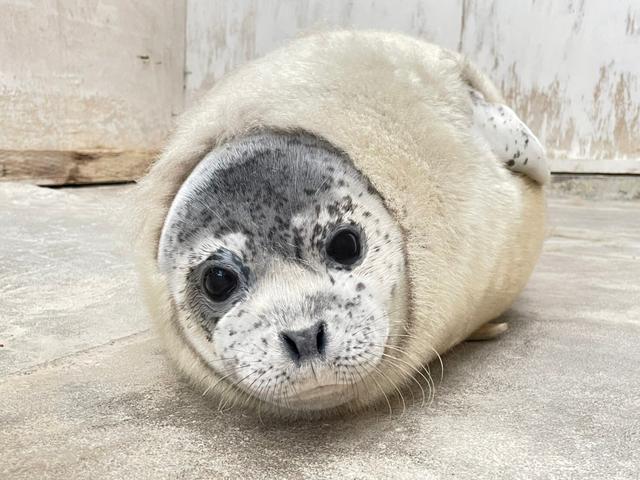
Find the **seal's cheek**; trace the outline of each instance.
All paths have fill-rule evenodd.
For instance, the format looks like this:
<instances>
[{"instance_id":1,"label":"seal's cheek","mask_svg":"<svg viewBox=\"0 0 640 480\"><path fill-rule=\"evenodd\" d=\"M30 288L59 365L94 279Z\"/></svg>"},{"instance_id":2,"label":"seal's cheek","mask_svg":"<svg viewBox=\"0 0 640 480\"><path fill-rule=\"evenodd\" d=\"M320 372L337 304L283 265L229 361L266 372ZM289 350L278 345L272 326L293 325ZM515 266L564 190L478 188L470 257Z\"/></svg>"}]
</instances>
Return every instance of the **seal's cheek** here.
<instances>
[{"instance_id":1,"label":"seal's cheek","mask_svg":"<svg viewBox=\"0 0 640 480\"><path fill-rule=\"evenodd\" d=\"M213 340L216 359L213 368L221 374L237 380L243 378L248 375L247 380L256 373L260 374L273 370L283 362L278 358L283 356L278 350L279 343L274 326L273 320L263 315L257 315L245 309L235 314L226 315L217 323L213 332Z\"/></svg>"},{"instance_id":2,"label":"seal's cheek","mask_svg":"<svg viewBox=\"0 0 640 480\"><path fill-rule=\"evenodd\" d=\"M335 315L329 323L328 331L327 360L331 368L342 375L348 375L352 373L366 373L374 369L376 365L380 362L389 330L388 316L383 312L374 310L363 305L349 312L345 319Z\"/></svg>"}]
</instances>

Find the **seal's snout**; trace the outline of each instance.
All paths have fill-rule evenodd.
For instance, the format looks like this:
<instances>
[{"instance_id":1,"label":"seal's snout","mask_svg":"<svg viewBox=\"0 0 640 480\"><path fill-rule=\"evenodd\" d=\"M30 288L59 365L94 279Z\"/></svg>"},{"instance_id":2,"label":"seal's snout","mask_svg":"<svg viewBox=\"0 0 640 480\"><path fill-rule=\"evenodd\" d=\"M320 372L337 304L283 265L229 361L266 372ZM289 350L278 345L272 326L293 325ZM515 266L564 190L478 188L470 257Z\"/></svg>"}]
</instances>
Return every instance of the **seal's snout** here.
<instances>
[{"instance_id":1,"label":"seal's snout","mask_svg":"<svg viewBox=\"0 0 640 480\"><path fill-rule=\"evenodd\" d=\"M306 329L297 331L284 331L280 334L284 350L296 364L319 357L324 356L326 345L326 327L325 322L321 321Z\"/></svg>"}]
</instances>

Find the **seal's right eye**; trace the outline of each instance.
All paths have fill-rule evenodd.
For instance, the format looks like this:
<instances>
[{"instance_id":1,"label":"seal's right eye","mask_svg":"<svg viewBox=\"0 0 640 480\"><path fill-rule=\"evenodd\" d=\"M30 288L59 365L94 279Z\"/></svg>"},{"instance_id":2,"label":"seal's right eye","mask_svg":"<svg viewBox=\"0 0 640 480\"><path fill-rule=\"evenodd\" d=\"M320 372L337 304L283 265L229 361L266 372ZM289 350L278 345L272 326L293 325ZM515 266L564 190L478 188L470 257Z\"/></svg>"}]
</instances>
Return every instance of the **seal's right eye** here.
<instances>
[{"instance_id":1,"label":"seal's right eye","mask_svg":"<svg viewBox=\"0 0 640 480\"><path fill-rule=\"evenodd\" d=\"M203 276L203 288L206 294L215 302L221 302L226 300L231 296L238 286L238 277L233 271L219 267L213 267L206 270Z\"/></svg>"},{"instance_id":2,"label":"seal's right eye","mask_svg":"<svg viewBox=\"0 0 640 480\"><path fill-rule=\"evenodd\" d=\"M362 252L361 241L359 233L353 227L341 227L334 232L330 239L326 248L326 252L329 257L336 262L343 265L353 265L361 258Z\"/></svg>"}]
</instances>

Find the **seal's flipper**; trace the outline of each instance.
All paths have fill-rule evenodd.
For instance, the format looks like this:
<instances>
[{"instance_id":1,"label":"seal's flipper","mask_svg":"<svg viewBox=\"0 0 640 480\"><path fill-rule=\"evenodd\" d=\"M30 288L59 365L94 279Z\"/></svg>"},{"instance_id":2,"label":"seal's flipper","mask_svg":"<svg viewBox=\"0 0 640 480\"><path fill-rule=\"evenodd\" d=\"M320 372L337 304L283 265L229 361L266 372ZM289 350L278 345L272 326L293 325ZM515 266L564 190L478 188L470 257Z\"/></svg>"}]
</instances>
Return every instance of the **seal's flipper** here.
<instances>
[{"instance_id":1,"label":"seal's flipper","mask_svg":"<svg viewBox=\"0 0 640 480\"><path fill-rule=\"evenodd\" d=\"M482 341L494 339L501 335L508 330L508 323L504 322L499 323L489 322L481 326L470 335L465 341Z\"/></svg>"},{"instance_id":2,"label":"seal's flipper","mask_svg":"<svg viewBox=\"0 0 640 480\"><path fill-rule=\"evenodd\" d=\"M470 93L473 105L473 121L472 132L479 141L485 142L496 157L503 162L511 170L525 175L541 184L546 184L549 180L549 171L543 146L537 138L513 110L503 104L487 102L482 94L473 88Z\"/></svg>"}]
</instances>

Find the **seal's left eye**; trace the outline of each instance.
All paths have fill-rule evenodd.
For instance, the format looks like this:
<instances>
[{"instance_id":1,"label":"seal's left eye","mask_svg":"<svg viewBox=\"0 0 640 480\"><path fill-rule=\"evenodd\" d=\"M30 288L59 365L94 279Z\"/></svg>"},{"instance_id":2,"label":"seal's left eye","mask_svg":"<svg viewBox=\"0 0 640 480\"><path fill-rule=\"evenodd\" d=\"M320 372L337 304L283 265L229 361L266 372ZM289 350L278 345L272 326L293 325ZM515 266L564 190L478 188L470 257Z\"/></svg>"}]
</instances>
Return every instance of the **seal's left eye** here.
<instances>
[{"instance_id":1,"label":"seal's left eye","mask_svg":"<svg viewBox=\"0 0 640 480\"><path fill-rule=\"evenodd\" d=\"M203 288L207 295L215 302L221 302L227 300L237 288L238 284L238 277L233 271L219 267L214 267L207 270L203 277Z\"/></svg>"}]
</instances>

